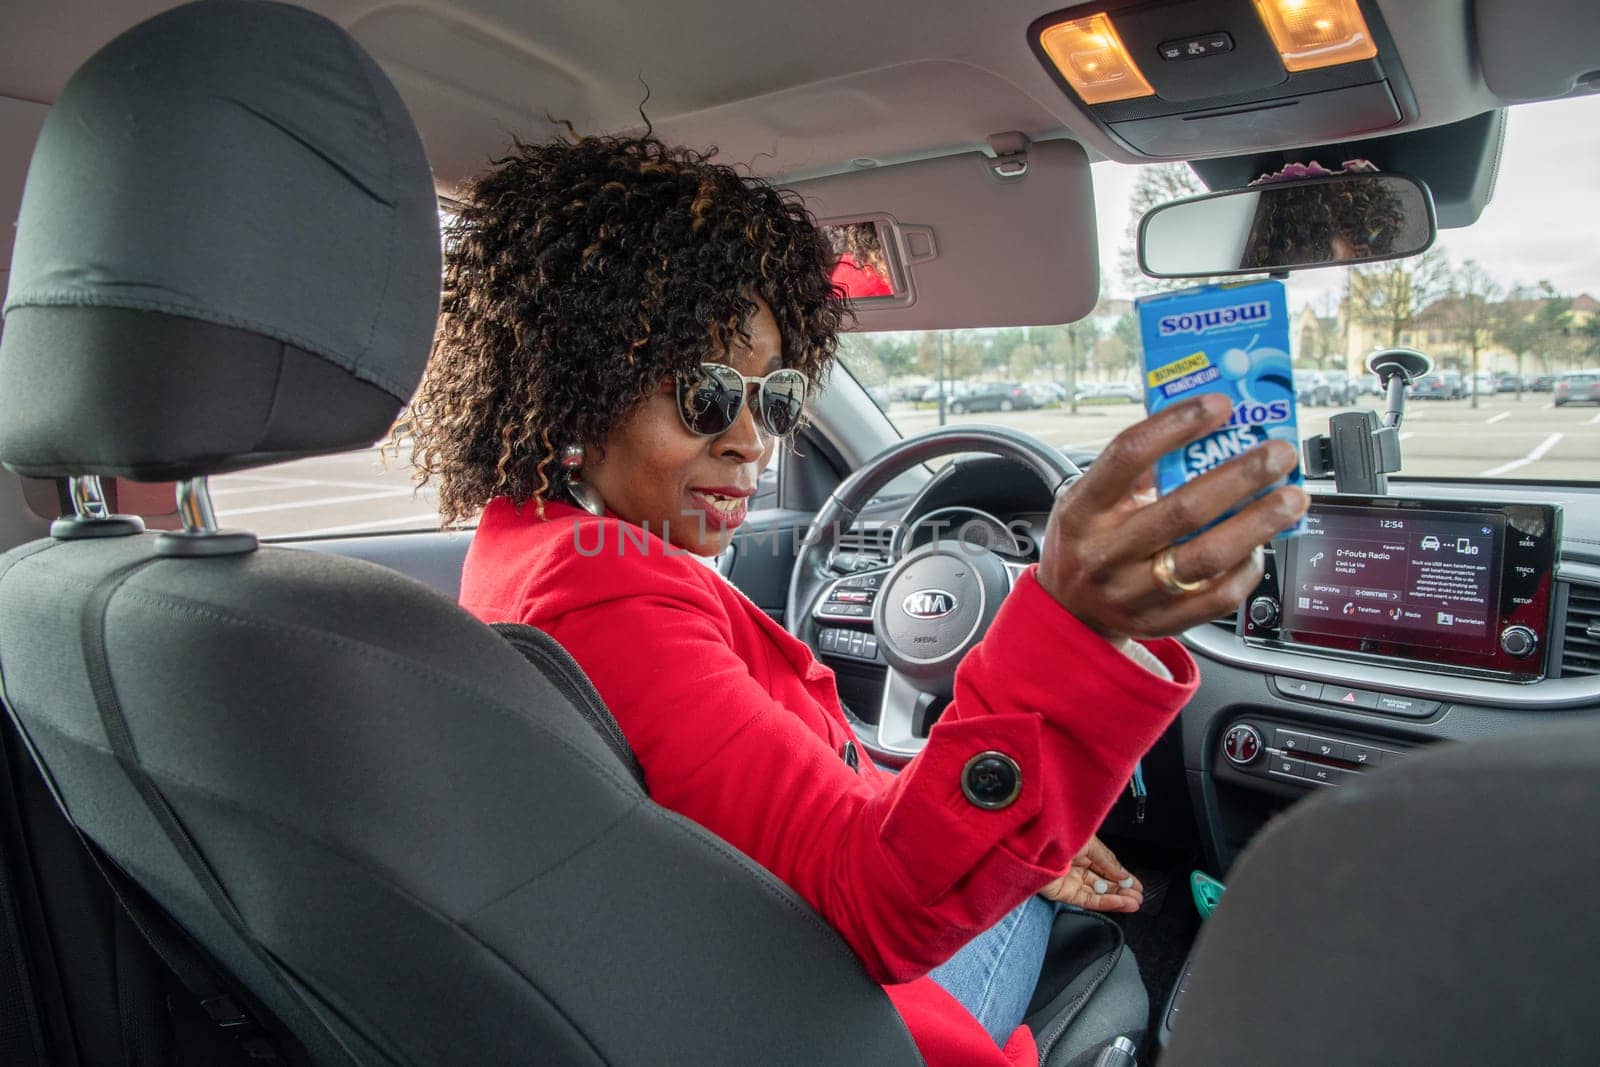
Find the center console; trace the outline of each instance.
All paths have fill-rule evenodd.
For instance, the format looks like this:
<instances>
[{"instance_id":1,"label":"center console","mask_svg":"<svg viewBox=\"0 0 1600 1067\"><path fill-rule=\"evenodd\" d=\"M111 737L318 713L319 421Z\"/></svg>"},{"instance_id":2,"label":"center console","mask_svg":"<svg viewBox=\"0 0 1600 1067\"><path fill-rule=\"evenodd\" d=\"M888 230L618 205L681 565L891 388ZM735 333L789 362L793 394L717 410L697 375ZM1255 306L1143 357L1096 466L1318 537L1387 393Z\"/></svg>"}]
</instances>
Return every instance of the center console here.
<instances>
[{"instance_id":1,"label":"center console","mask_svg":"<svg viewBox=\"0 0 1600 1067\"><path fill-rule=\"evenodd\" d=\"M1553 605L1552 588L1562 512L1557 505L1418 500L1395 497L1326 496L1312 503L1302 535L1275 543L1260 585L1247 604L1241 631L1246 644L1502 681L1536 682L1545 676Z\"/></svg>"}]
</instances>

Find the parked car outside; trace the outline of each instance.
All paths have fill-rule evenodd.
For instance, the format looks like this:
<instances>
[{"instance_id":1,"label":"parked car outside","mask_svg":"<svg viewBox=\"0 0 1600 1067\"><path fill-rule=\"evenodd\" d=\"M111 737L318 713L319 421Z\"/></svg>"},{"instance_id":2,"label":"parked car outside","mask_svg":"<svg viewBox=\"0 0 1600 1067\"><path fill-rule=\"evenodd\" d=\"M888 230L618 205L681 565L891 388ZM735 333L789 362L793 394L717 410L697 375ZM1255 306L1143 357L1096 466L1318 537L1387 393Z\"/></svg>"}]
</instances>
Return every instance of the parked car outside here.
<instances>
[{"instance_id":1,"label":"parked car outside","mask_svg":"<svg viewBox=\"0 0 1600 1067\"><path fill-rule=\"evenodd\" d=\"M1411 395L1419 398L1449 400L1461 398L1465 392L1465 385L1458 371L1437 371L1418 379L1410 388Z\"/></svg>"},{"instance_id":2,"label":"parked car outside","mask_svg":"<svg viewBox=\"0 0 1600 1067\"><path fill-rule=\"evenodd\" d=\"M1552 392L1557 375L1551 374L1539 374L1533 376L1528 388L1534 392Z\"/></svg>"},{"instance_id":3,"label":"parked car outside","mask_svg":"<svg viewBox=\"0 0 1600 1067\"><path fill-rule=\"evenodd\" d=\"M1328 382L1320 372L1306 370L1293 370L1293 378L1297 404L1302 407L1311 407L1326 406L1331 402Z\"/></svg>"},{"instance_id":4,"label":"parked car outside","mask_svg":"<svg viewBox=\"0 0 1600 1067\"><path fill-rule=\"evenodd\" d=\"M1476 384L1476 391L1479 396L1487 396L1494 395L1497 391L1496 377L1493 371L1481 370L1474 377ZM1469 383L1469 395L1472 390Z\"/></svg>"},{"instance_id":5,"label":"parked car outside","mask_svg":"<svg viewBox=\"0 0 1600 1067\"><path fill-rule=\"evenodd\" d=\"M1320 372L1328 386L1329 402L1335 405L1342 406L1354 403L1360 393L1358 384L1345 370L1329 370Z\"/></svg>"},{"instance_id":6,"label":"parked car outside","mask_svg":"<svg viewBox=\"0 0 1600 1067\"><path fill-rule=\"evenodd\" d=\"M967 382L943 382L943 391L948 401L952 398L962 396L969 392L972 388ZM941 389L941 383L935 382L926 386L920 394L919 400L923 402L937 402Z\"/></svg>"},{"instance_id":7,"label":"parked car outside","mask_svg":"<svg viewBox=\"0 0 1600 1067\"><path fill-rule=\"evenodd\" d=\"M950 411L958 414L967 412L1029 410L1038 406L1027 388L1017 381L979 383L966 395L955 398L950 404Z\"/></svg>"},{"instance_id":8,"label":"parked car outside","mask_svg":"<svg viewBox=\"0 0 1600 1067\"><path fill-rule=\"evenodd\" d=\"M1553 390L1553 402L1557 407L1572 403L1600 403L1600 370L1586 370L1561 374L1555 378Z\"/></svg>"},{"instance_id":9,"label":"parked car outside","mask_svg":"<svg viewBox=\"0 0 1600 1067\"><path fill-rule=\"evenodd\" d=\"M1064 391L1048 382L1032 382L1024 384L1024 388L1037 407L1043 407L1059 403L1063 399Z\"/></svg>"},{"instance_id":10,"label":"parked car outside","mask_svg":"<svg viewBox=\"0 0 1600 1067\"><path fill-rule=\"evenodd\" d=\"M1495 376L1495 388L1497 392L1506 392L1515 393L1527 387L1524 379L1513 373L1501 372Z\"/></svg>"},{"instance_id":11,"label":"parked car outside","mask_svg":"<svg viewBox=\"0 0 1600 1067\"><path fill-rule=\"evenodd\" d=\"M1105 400L1124 400L1137 403L1142 402L1143 397L1137 386L1123 382L1097 383L1080 387L1077 392L1077 397L1080 401L1088 399Z\"/></svg>"}]
</instances>

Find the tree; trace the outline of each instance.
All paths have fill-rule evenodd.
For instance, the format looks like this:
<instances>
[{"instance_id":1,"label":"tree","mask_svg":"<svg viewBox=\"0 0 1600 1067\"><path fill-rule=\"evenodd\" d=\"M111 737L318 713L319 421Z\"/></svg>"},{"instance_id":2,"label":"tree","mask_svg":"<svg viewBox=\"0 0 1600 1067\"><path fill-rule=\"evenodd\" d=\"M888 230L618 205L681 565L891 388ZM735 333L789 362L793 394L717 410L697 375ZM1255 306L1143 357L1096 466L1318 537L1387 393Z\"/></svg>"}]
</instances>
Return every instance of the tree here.
<instances>
[{"instance_id":1,"label":"tree","mask_svg":"<svg viewBox=\"0 0 1600 1067\"><path fill-rule=\"evenodd\" d=\"M1448 262L1441 250L1432 249L1419 256L1351 269L1349 277L1349 314L1353 320L1374 327L1384 334L1389 345L1398 347L1403 333L1412 328L1420 312L1450 288L1450 273Z\"/></svg>"},{"instance_id":2,"label":"tree","mask_svg":"<svg viewBox=\"0 0 1600 1067\"><path fill-rule=\"evenodd\" d=\"M1499 307L1492 329L1494 339L1513 356L1516 362L1517 398L1522 399L1522 381L1525 355L1544 346L1547 326L1541 321L1539 313L1545 300L1559 299L1548 281L1544 281L1536 288L1520 285L1514 287Z\"/></svg>"},{"instance_id":3,"label":"tree","mask_svg":"<svg viewBox=\"0 0 1600 1067\"><path fill-rule=\"evenodd\" d=\"M1583 324L1579 327L1577 335L1585 358L1600 358L1600 314L1591 314ZM1569 307L1571 301L1567 300Z\"/></svg>"},{"instance_id":4,"label":"tree","mask_svg":"<svg viewBox=\"0 0 1600 1067\"><path fill-rule=\"evenodd\" d=\"M1573 299L1559 295L1553 291L1538 305L1534 313L1535 322L1538 328L1542 362L1547 373L1553 373L1558 364L1564 365L1574 352L1574 345L1581 340L1573 335L1572 322Z\"/></svg>"},{"instance_id":5,"label":"tree","mask_svg":"<svg viewBox=\"0 0 1600 1067\"><path fill-rule=\"evenodd\" d=\"M1133 295L1172 290L1205 283L1208 279L1165 280L1149 278L1139 268L1137 254L1137 239L1140 220L1151 209L1161 204L1204 193L1205 189L1191 168L1185 162L1144 166L1140 170L1129 201L1129 218L1125 227L1125 242L1119 265L1121 278L1127 291Z\"/></svg>"},{"instance_id":6,"label":"tree","mask_svg":"<svg viewBox=\"0 0 1600 1067\"><path fill-rule=\"evenodd\" d=\"M1479 394L1477 377L1480 367L1480 353L1490 340L1496 319L1495 305L1502 294L1501 286L1475 261L1468 259L1452 274L1450 294L1454 302L1451 310L1453 331L1470 353L1471 393L1471 407L1478 407Z\"/></svg>"},{"instance_id":7,"label":"tree","mask_svg":"<svg viewBox=\"0 0 1600 1067\"><path fill-rule=\"evenodd\" d=\"M1132 376L1130 372L1142 366L1143 354L1142 337L1137 317L1133 312L1121 316L1116 320L1112 328L1112 335L1122 343L1124 363L1120 369L1124 380Z\"/></svg>"}]
</instances>

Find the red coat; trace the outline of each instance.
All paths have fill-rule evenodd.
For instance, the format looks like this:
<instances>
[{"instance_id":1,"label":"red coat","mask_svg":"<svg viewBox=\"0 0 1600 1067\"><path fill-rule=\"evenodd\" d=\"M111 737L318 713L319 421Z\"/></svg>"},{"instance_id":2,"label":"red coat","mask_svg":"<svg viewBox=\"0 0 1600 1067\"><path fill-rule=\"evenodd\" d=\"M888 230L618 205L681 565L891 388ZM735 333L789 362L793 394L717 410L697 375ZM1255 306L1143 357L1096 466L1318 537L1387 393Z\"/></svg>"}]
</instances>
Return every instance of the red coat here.
<instances>
[{"instance_id":1,"label":"red coat","mask_svg":"<svg viewBox=\"0 0 1600 1067\"><path fill-rule=\"evenodd\" d=\"M745 852L791 886L838 930L899 1010L929 1065L1038 1064L1032 1036L1020 1027L1002 1051L964 1009L925 974L1065 869L1123 789L1136 761L1158 738L1197 685L1196 666L1175 640L1149 644L1176 681L1164 681L1120 653L1061 608L1028 572L1006 600L985 638L957 671L954 702L938 722L924 751L898 777L883 773L864 758L856 772L839 755L852 734L840 706L832 671L713 569L634 527L560 503L546 504L546 520L501 498L487 507L466 559L460 602L483 621L517 621L541 628L564 646L592 680L637 755L653 800L694 820ZM1022 795L1003 811L981 810L965 800L958 777L971 755L991 748L1010 754L1022 768Z\"/></svg>"}]
</instances>

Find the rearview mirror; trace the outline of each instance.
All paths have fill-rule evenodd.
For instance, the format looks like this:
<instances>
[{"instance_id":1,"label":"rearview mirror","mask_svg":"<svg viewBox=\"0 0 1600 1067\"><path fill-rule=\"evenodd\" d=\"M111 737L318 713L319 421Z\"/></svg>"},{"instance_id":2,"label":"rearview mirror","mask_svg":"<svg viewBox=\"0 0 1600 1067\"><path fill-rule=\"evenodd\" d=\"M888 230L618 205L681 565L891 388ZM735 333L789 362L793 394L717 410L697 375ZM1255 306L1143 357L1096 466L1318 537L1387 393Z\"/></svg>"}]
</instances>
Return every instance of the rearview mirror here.
<instances>
[{"instance_id":1,"label":"rearview mirror","mask_svg":"<svg viewBox=\"0 0 1600 1067\"><path fill-rule=\"evenodd\" d=\"M1431 195L1422 181L1408 175L1357 173L1278 182L1206 195L1159 206L1143 216L1138 235L1139 264L1147 275L1164 278L1212 277L1364 263L1416 255L1431 246L1438 230Z\"/></svg>"}]
</instances>

